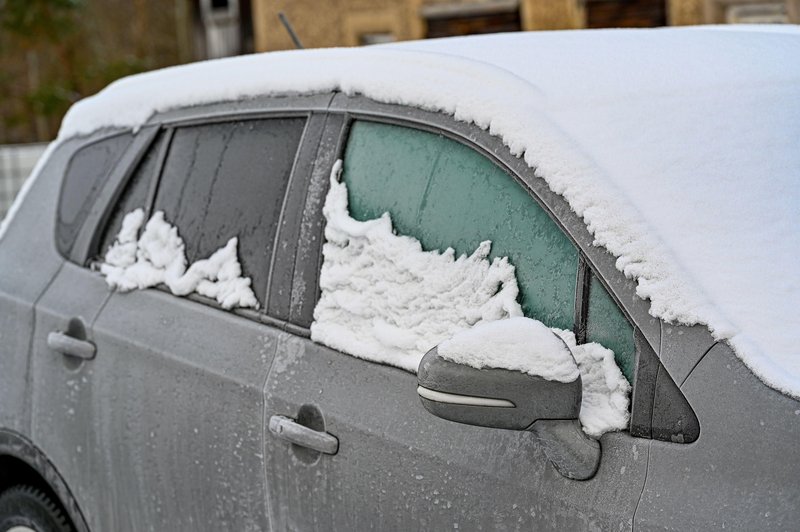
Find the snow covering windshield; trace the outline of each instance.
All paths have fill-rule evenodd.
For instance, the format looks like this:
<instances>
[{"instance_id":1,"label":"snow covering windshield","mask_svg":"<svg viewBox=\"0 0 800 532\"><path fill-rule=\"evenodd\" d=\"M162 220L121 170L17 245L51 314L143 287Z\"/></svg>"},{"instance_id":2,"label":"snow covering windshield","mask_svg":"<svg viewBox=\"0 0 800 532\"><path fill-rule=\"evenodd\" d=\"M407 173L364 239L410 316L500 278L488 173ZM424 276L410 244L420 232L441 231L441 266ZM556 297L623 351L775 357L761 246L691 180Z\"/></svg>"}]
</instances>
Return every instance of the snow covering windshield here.
<instances>
[{"instance_id":1,"label":"snow covering windshield","mask_svg":"<svg viewBox=\"0 0 800 532\"><path fill-rule=\"evenodd\" d=\"M338 91L446 113L489 130L520 156L584 219L596 242L617 257L617 267L637 282L637 293L651 302L650 314L671 322L706 325L717 340L727 340L741 359L769 386L800 398L800 316L795 307L800 298L800 33L795 28L770 31L748 27L730 31L708 28L520 33L405 43L369 48L298 51L253 55L176 67L126 78L72 107L62 125L60 140L110 126L139 128L155 113L178 107L272 94Z\"/></svg>"}]
</instances>

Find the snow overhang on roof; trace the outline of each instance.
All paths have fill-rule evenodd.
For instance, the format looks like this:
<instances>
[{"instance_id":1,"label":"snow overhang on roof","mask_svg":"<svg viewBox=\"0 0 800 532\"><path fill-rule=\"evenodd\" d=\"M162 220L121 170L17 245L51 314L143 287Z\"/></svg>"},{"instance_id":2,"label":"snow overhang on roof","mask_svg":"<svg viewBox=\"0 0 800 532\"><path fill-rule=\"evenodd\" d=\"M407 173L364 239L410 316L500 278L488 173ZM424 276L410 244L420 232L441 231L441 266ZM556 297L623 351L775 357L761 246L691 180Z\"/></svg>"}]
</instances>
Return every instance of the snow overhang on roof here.
<instances>
[{"instance_id":1,"label":"snow overhang on roof","mask_svg":"<svg viewBox=\"0 0 800 532\"><path fill-rule=\"evenodd\" d=\"M65 138L107 127L140 127L155 113L178 107L290 92L311 93L338 91L450 114L459 120L475 123L503 139L513 153L520 155L585 220L597 243L618 257L617 267L638 282L638 295L651 300L651 314L669 321L707 325L717 339L727 340L741 358L767 385L800 398L800 315L794 307L800 299L800 35L796 29L747 27L731 31L709 28L521 33L402 43L370 48L297 51L244 56L176 67L126 78L73 106L65 117L59 137Z\"/></svg>"}]
</instances>

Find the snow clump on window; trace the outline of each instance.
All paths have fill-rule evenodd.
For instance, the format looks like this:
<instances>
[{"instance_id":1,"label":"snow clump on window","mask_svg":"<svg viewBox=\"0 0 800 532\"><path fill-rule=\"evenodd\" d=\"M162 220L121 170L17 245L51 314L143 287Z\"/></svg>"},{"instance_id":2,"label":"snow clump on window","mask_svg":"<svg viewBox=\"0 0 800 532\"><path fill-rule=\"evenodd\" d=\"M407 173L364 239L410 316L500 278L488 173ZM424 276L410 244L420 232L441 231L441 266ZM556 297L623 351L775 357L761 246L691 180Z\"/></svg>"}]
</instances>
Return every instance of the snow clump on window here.
<instances>
[{"instance_id":1,"label":"snow clump on window","mask_svg":"<svg viewBox=\"0 0 800 532\"><path fill-rule=\"evenodd\" d=\"M594 437L599 437L606 432L627 429L629 420L629 406L631 386L616 363L613 351L595 342L577 345L574 332L553 328L552 330L562 338L572 352L581 374L582 384L582 398L579 418L585 433Z\"/></svg>"},{"instance_id":2,"label":"snow clump on window","mask_svg":"<svg viewBox=\"0 0 800 532\"><path fill-rule=\"evenodd\" d=\"M394 234L390 216L387 212L380 218L363 222L350 218L346 184L338 180L342 163L338 160L332 172L330 186L323 211L327 221L323 251L324 259L320 277L321 297L315 308L311 337L315 341L364 359L396 366L414 372L426 352L458 331L482 322L523 315L516 300L519 291L513 265L505 258L488 259L492 242L485 241L470 255L456 257L452 247L444 251L424 251L419 241L413 238Z\"/></svg>"},{"instance_id":3,"label":"snow clump on window","mask_svg":"<svg viewBox=\"0 0 800 532\"><path fill-rule=\"evenodd\" d=\"M251 288L251 278L242 276L242 269L238 257L238 240L235 236L207 259L198 260L188 267L183 239L179 236L177 228L166 222L162 211L156 212L147 223L140 237L137 236L145 217L143 209L139 208L129 213L124 217L120 231L114 243L109 247L100 270L111 288L122 292L164 285L175 295L185 296L193 292L214 299L226 310L236 307L258 308L258 302Z\"/></svg>"}]
</instances>

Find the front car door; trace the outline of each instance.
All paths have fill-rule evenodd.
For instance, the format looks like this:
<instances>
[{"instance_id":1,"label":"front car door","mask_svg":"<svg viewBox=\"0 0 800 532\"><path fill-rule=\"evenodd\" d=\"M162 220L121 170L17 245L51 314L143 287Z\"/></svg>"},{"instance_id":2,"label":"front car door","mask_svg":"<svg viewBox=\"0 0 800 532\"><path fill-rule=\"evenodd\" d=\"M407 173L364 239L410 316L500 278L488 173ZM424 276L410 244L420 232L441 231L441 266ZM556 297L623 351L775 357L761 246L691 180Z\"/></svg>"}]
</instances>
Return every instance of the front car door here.
<instances>
[{"instance_id":1,"label":"front car door","mask_svg":"<svg viewBox=\"0 0 800 532\"><path fill-rule=\"evenodd\" d=\"M640 306L623 313L617 301L634 298L632 286L614 270L611 257L592 247L589 233L561 199L495 139L480 130L439 115L339 95L334 99L309 188L298 256L295 273L292 322L320 342L288 334L282 338L267 385L266 416L281 415L338 437L338 452L333 456L275 440L267 464L273 525L279 529L489 528L630 529L644 484L650 443L655 377L660 371L653 347L659 347L659 326ZM353 318L371 316L360 296L369 291L377 299L366 306L398 308L395 300L380 300L381 294L402 299L406 295L390 286L406 273L366 280L379 288L348 279L346 262L338 281L352 284L351 298L341 291L337 309L314 307L321 290L338 282L320 275L323 212L330 173L337 159L343 159L342 181L349 186L349 215L360 221L375 219L389 211L395 233L417 238L425 251L455 248L456 254L471 254L483 240L493 240L491 258L508 256L516 268L522 312L551 326L574 331L578 342L597 341L614 350L619 367L634 385L633 406L627 430L606 433L601 439L602 457L597 475L586 481L567 480L550 464L538 443L528 434L461 425L432 417L419 404L415 374L385 363L413 369L394 355L408 346L403 326L420 320L398 312L392 324L376 318L368 326L352 327ZM685 410L686 404L676 399L677 411L667 412L669 430L686 432L686 442L696 438L696 420ZM374 257L356 253L351 257L354 262L374 262ZM432 306L439 294L428 294Z\"/></svg>"}]
</instances>

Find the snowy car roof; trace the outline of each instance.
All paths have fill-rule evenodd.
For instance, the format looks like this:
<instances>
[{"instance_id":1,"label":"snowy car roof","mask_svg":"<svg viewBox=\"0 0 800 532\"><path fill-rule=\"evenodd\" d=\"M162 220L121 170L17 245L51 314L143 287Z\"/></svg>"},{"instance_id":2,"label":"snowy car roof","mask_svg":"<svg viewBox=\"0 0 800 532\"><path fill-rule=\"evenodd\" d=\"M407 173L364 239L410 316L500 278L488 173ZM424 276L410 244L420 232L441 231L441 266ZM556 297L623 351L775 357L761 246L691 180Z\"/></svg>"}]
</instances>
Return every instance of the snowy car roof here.
<instances>
[{"instance_id":1,"label":"snowy car roof","mask_svg":"<svg viewBox=\"0 0 800 532\"><path fill-rule=\"evenodd\" d=\"M58 137L65 138L112 126L137 128L155 113L173 108L273 94L340 91L451 114L458 120L474 123L498 136L582 216L596 240L618 258L616 267L637 281L637 294L650 300L652 315L672 322L707 325L716 339L726 339L741 358L767 385L800 398L800 315L795 308L800 298L800 30L783 28L743 27L730 32L714 27L519 33L412 42L377 47L280 52L237 57L175 67L125 78L70 108Z\"/></svg>"}]
</instances>

